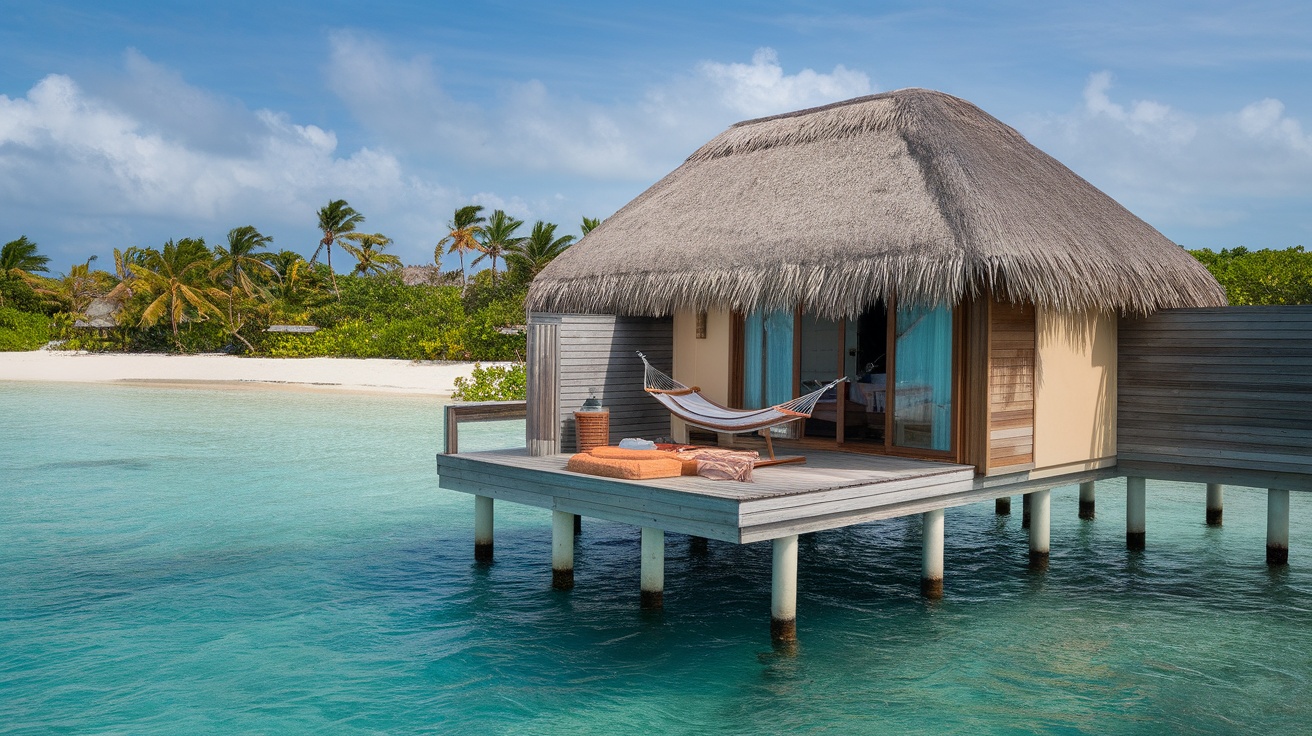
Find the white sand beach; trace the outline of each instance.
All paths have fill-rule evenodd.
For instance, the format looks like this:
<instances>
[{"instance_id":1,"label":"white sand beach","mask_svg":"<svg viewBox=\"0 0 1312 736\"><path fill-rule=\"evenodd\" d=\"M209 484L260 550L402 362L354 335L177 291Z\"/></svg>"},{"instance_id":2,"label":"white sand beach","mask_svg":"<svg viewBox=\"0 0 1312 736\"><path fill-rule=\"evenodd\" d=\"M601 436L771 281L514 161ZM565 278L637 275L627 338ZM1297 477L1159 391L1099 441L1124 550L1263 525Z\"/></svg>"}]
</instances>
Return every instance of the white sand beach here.
<instances>
[{"instance_id":1,"label":"white sand beach","mask_svg":"<svg viewBox=\"0 0 1312 736\"><path fill-rule=\"evenodd\" d=\"M250 358L222 355L96 354L62 351L32 351L28 352L0 352L0 381L32 381L94 383L115 382L151 383L160 385L248 388L280 388L304 390L354 391L435 395L450 395L456 377L470 375L474 363L446 362L418 362L402 360L330 358Z\"/></svg>"}]
</instances>

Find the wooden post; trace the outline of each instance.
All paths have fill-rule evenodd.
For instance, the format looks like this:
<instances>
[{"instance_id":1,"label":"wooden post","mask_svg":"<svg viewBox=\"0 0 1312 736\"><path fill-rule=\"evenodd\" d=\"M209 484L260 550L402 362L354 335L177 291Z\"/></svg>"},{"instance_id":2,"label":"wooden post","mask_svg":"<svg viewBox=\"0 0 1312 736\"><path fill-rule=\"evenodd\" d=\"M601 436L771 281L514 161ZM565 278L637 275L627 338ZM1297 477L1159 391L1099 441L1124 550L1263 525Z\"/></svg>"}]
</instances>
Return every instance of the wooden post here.
<instances>
[{"instance_id":1,"label":"wooden post","mask_svg":"<svg viewBox=\"0 0 1312 736\"><path fill-rule=\"evenodd\" d=\"M490 497L475 495L474 548L474 554L476 562L489 563L493 561L494 499Z\"/></svg>"},{"instance_id":2,"label":"wooden post","mask_svg":"<svg viewBox=\"0 0 1312 736\"><path fill-rule=\"evenodd\" d=\"M552 510L552 587L559 590L571 590L574 586L574 555L573 522L574 515L567 512Z\"/></svg>"},{"instance_id":3,"label":"wooden post","mask_svg":"<svg viewBox=\"0 0 1312 736\"><path fill-rule=\"evenodd\" d=\"M1031 522L1031 513L1032 503L1031 494L1024 494L1022 497L1022 528L1026 529L1030 528Z\"/></svg>"},{"instance_id":4,"label":"wooden post","mask_svg":"<svg viewBox=\"0 0 1312 736\"><path fill-rule=\"evenodd\" d=\"M995 513L998 515L1010 515L1011 511L1011 496L1005 496L995 499Z\"/></svg>"},{"instance_id":5,"label":"wooden post","mask_svg":"<svg viewBox=\"0 0 1312 736\"><path fill-rule=\"evenodd\" d=\"M1290 494L1289 490L1268 489L1266 561L1268 565L1278 566L1288 564Z\"/></svg>"},{"instance_id":6,"label":"wooden post","mask_svg":"<svg viewBox=\"0 0 1312 736\"><path fill-rule=\"evenodd\" d=\"M1223 485L1218 483L1208 483L1206 486L1206 524L1209 526L1221 526L1223 521Z\"/></svg>"},{"instance_id":7,"label":"wooden post","mask_svg":"<svg viewBox=\"0 0 1312 736\"><path fill-rule=\"evenodd\" d=\"M1029 566L1033 569L1045 569L1048 565L1050 554L1050 489L1027 494L1027 497L1032 497L1031 506L1031 520L1029 532L1030 549L1029 554Z\"/></svg>"},{"instance_id":8,"label":"wooden post","mask_svg":"<svg viewBox=\"0 0 1312 736\"><path fill-rule=\"evenodd\" d=\"M1127 494L1126 539L1127 549L1134 551L1144 550L1146 546L1146 479L1141 477L1127 477Z\"/></svg>"},{"instance_id":9,"label":"wooden post","mask_svg":"<svg viewBox=\"0 0 1312 736\"><path fill-rule=\"evenodd\" d=\"M921 593L927 598L936 599L943 597L944 552L944 508L923 512Z\"/></svg>"},{"instance_id":10,"label":"wooden post","mask_svg":"<svg viewBox=\"0 0 1312 736\"><path fill-rule=\"evenodd\" d=\"M581 522L582 516L575 514L573 521L574 529L574 533L576 537L581 534L582 529Z\"/></svg>"},{"instance_id":11,"label":"wooden post","mask_svg":"<svg viewBox=\"0 0 1312 736\"><path fill-rule=\"evenodd\" d=\"M642 609L659 609L663 607L664 557L664 531L656 528L641 527L640 604Z\"/></svg>"},{"instance_id":12,"label":"wooden post","mask_svg":"<svg viewBox=\"0 0 1312 736\"><path fill-rule=\"evenodd\" d=\"M1078 515L1081 520L1093 520L1095 517L1095 481L1081 482L1079 488L1079 508Z\"/></svg>"},{"instance_id":13,"label":"wooden post","mask_svg":"<svg viewBox=\"0 0 1312 736\"><path fill-rule=\"evenodd\" d=\"M796 604L797 582L798 540L797 534L773 540L771 631L772 641L777 644L790 644L796 641Z\"/></svg>"}]
</instances>

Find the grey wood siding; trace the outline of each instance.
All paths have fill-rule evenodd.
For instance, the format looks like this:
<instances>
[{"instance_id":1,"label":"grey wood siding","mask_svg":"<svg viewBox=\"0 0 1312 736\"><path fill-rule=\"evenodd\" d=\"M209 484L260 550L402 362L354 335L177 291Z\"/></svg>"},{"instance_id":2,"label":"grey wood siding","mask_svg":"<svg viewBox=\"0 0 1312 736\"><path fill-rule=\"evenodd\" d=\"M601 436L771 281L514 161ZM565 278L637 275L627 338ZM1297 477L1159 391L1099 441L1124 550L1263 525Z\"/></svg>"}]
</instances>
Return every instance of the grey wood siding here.
<instances>
[{"instance_id":1,"label":"grey wood siding","mask_svg":"<svg viewBox=\"0 0 1312 736\"><path fill-rule=\"evenodd\" d=\"M1163 311L1145 319L1123 319L1120 324L1118 379L1118 469L1125 474L1312 491L1312 306L1292 307L1236 307Z\"/></svg>"},{"instance_id":2,"label":"grey wood siding","mask_svg":"<svg viewBox=\"0 0 1312 736\"><path fill-rule=\"evenodd\" d=\"M642 350L656 367L668 372L672 369L673 327L671 318L644 318L591 315L531 314L529 320L529 364L528 445L535 454L546 454L548 444L554 444L556 452L572 452L576 445L573 413L595 389L596 395L610 411L610 434L612 444L627 436L651 438L670 435L669 412L643 391L643 366L636 353ZM556 428L556 438L545 437L550 433L548 426ZM545 336L554 329L554 342ZM555 402L548 392L554 386Z\"/></svg>"}]
</instances>

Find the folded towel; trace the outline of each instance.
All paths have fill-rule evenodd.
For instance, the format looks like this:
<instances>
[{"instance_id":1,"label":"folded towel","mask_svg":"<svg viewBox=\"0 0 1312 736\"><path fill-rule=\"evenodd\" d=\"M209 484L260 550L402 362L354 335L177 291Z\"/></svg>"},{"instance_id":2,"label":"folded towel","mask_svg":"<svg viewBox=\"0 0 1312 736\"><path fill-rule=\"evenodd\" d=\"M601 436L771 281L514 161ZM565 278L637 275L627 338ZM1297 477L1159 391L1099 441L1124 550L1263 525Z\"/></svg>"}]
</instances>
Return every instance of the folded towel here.
<instances>
[{"instance_id":1,"label":"folded towel","mask_svg":"<svg viewBox=\"0 0 1312 736\"><path fill-rule=\"evenodd\" d=\"M623 449L640 450L651 450L656 449L656 443L640 438L626 438L621 440L618 446Z\"/></svg>"},{"instance_id":2,"label":"folded towel","mask_svg":"<svg viewBox=\"0 0 1312 736\"><path fill-rule=\"evenodd\" d=\"M636 480L663 478L680 476L683 471L683 463L677 459L666 457L656 457L640 460L597 457L587 453L580 453L571 457L566 466L567 471L621 479Z\"/></svg>"}]
</instances>

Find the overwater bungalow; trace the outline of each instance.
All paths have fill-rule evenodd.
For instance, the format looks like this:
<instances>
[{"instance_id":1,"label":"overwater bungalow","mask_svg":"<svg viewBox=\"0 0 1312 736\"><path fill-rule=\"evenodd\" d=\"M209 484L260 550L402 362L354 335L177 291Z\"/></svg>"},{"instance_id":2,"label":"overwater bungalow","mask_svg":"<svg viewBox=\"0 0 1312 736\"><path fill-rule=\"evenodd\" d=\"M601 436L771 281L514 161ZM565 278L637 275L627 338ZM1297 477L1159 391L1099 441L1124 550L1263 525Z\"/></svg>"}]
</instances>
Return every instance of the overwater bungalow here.
<instances>
[{"instance_id":1,"label":"overwater bungalow","mask_svg":"<svg viewBox=\"0 0 1312 736\"><path fill-rule=\"evenodd\" d=\"M1081 515L1093 516L1095 481L1127 475L1127 545L1145 546L1144 477L1210 482L1209 501L1219 519L1221 482L1274 489L1268 557L1287 547L1288 490L1312 490L1312 385L1301 370L1312 357L1312 312L1228 309L1222 288L1186 251L1010 128L967 101L931 90L907 89L735 124L557 258L534 282L529 295L527 437L522 451L439 455L440 487L476 494L476 544L491 555L492 498L552 508L556 584L570 585L575 516L592 516L642 527L642 600L659 606L664 531L740 543L773 540L775 557L772 629L778 641L793 637L798 534L915 513L925 514L923 589L930 596L942 594L944 509L996 498L999 513L1008 513L1011 495L1025 494L1033 565L1047 564L1050 488L1081 483ZM574 412L592 394L608 409L610 440L668 437L677 443L756 448L804 457L806 462L757 468L752 484L687 477L635 480L589 476L565 469L576 443ZM764 429L765 440L676 410L653 394L652 375L664 376L729 417L814 395L795 420ZM450 437L462 411L478 419L479 409L451 408Z\"/></svg>"}]
</instances>

